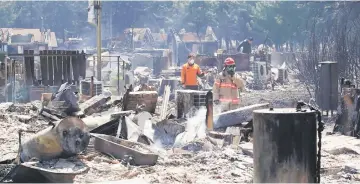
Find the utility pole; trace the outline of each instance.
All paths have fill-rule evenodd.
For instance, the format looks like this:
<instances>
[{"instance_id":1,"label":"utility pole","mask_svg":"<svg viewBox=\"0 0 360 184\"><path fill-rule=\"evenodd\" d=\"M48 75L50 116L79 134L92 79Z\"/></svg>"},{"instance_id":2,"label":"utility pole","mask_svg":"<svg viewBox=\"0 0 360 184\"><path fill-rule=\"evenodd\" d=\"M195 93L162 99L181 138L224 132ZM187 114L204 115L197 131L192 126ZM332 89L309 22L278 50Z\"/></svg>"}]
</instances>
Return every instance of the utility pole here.
<instances>
[{"instance_id":1,"label":"utility pole","mask_svg":"<svg viewBox=\"0 0 360 184\"><path fill-rule=\"evenodd\" d=\"M95 2L95 8L97 15L97 80L100 81L101 81L101 71L102 67L101 54L101 47L102 49L101 42L101 1L99 0Z\"/></svg>"},{"instance_id":2,"label":"utility pole","mask_svg":"<svg viewBox=\"0 0 360 184\"><path fill-rule=\"evenodd\" d=\"M41 28L42 30L40 31L45 32L44 25L44 19L41 15Z\"/></svg>"},{"instance_id":3,"label":"utility pole","mask_svg":"<svg viewBox=\"0 0 360 184\"><path fill-rule=\"evenodd\" d=\"M112 38L112 32L113 34L112 29L112 14L113 16L112 5L110 8L110 27L109 25L110 29L110 41Z\"/></svg>"}]
</instances>

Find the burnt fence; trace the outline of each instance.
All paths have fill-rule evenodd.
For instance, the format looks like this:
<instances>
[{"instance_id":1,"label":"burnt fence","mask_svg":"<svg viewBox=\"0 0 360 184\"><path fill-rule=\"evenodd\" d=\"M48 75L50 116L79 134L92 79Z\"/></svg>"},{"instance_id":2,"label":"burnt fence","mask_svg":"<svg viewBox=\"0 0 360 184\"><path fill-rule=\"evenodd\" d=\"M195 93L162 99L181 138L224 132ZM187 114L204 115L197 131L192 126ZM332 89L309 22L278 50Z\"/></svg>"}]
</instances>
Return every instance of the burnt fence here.
<instances>
[{"instance_id":1,"label":"burnt fence","mask_svg":"<svg viewBox=\"0 0 360 184\"><path fill-rule=\"evenodd\" d=\"M25 84L29 86L33 85L35 86L39 85L50 86L60 86L63 82L75 83L79 84L80 78L84 79L86 74L86 55L84 52L63 50L48 50L40 51L40 54L34 54L34 50L24 50L24 54L10 54L9 57L15 56L24 58L25 72ZM35 74L35 56L40 56L40 63L41 79L36 79Z\"/></svg>"}]
</instances>

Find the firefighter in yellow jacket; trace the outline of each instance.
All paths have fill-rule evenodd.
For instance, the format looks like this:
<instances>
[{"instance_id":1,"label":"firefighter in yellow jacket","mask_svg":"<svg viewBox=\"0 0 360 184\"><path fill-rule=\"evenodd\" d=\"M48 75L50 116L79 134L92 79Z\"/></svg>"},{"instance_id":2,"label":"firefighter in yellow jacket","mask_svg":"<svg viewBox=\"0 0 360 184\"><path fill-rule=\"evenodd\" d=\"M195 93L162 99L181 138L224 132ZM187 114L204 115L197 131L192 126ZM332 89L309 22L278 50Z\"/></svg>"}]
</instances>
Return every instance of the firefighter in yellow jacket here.
<instances>
[{"instance_id":1,"label":"firefighter in yellow jacket","mask_svg":"<svg viewBox=\"0 0 360 184\"><path fill-rule=\"evenodd\" d=\"M213 87L213 96L214 102L217 106L219 103L222 107L222 112L226 111L231 110L238 108L240 101L240 91L244 91L244 82L242 78L237 74L235 72L235 66L236 68L235 61L231 58L227 58L224 63L224 67L222 72L219 73L216 78Z\"/></svg>"}]
</instances>

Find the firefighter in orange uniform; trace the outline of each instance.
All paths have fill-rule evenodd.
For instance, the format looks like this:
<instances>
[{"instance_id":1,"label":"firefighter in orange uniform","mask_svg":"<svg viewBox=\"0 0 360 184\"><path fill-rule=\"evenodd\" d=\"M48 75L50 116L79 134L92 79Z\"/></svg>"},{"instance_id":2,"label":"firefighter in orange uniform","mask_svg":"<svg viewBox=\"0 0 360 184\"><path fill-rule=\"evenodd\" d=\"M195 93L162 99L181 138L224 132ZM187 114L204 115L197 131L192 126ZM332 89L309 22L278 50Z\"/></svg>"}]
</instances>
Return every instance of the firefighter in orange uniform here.
<instances>
[{"instance_id":1,"label":"firefighter in orange uniform","mask_svg":"<svg viewBox=\"0 0 360 184\"><path fill-rule=\"evenodd\" d=\"M198 90L198 85L197 76L201 77L205 75L204 74L201 70L199 66L195 62L194 64L195 58L196 57L192 54L191 53L188 57L188 61L182 66L181 75L181 82L184 88L187 89L194 90Z\"/></svg>"},{"instance_id":2,"label":"firefighter in orange uniform","mask_svg":"<svg viewBox=\"0 0 360 184\"><path fill-rule=\"evenodd\" d=\"M224 66L223 71L218 74L215 80L215 82L213 86L213 96L214 102L217 106L219 103L222 107L222 112L226 111L231 110L238 108L240 101L240 91L243 91L245 82L243 80L239 75L235 73L235 66L236 68L235 61L231 58L227 58L224 63Z\"/></svg>"}]
</instances>

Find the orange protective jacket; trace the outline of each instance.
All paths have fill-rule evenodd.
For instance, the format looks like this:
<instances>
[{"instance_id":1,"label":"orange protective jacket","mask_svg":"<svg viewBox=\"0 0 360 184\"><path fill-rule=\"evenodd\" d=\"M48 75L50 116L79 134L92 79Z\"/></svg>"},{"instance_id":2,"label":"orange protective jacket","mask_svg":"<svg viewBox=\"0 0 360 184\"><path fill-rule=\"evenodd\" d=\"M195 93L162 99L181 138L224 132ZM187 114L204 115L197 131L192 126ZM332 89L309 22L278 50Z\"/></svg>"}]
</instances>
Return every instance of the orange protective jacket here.
<instances>
[{"instance_id":1,"label":"orange protective jacket","mask_svg":"<svg viewBox=\"0 0 360 184\"><path fill-rule=\"evenodd\" d=\"M199 66L200 65L198 65L194 63L193 65L190 65L187 63L182 66L181 75L181 83L186 86L194 86L198 85L197 78L197 76L200 76L200 78L203 74Z\"/></svg>"}]
</instances>

